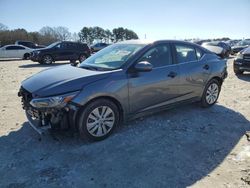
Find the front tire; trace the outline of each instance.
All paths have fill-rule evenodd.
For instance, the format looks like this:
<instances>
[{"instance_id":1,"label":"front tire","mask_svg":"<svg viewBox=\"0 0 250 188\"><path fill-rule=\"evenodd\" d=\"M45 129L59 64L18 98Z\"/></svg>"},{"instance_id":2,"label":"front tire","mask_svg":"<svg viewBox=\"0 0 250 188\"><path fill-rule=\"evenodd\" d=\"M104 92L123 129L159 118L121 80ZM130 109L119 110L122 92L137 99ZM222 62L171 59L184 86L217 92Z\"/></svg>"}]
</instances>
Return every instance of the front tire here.
<instances>
[{"instance_id":1,"label":"front tire","mask_svg":"<svg viewBox=\"0 0 250 188\"><path fill-rule=\"evenodd\" d=\"M92 102L85 107L84 108L80 113L80 115L78 125L79 131L81 136L85 137L85 136L89 139L93 141L99 141L104 139L108 137L112 133L119 122L120 116L119 110L115 103L109 100L103 99L96 99L98 100Z\"/></svg>"},{"instance_id":2,"label":"front tire","mask_svg":"<svg viewBox=\"0 0 250 188\"><path fill-rule=\"evenodd\" d=\"M210 107L216 103L218 99L220 93L221 85L218 80L214 79L213 79L209 81L206 86L203 92L202 99L201 98L201 103L202 107Z\"/></svg>"},{"instance_id":3,"label":"front tire","mask_svg":"<svg viewBox=\"0 0 250 188\"><path fill-rule=\"evenodd\" d=\"M30 59L30 54L29 53L25 53L23 57L23 60L27 60Z\"/></svg>"},{"instance_id":4,"label":"front tire","mask_svg":"<svg viewBox=\"0 0 250 188\"><path fill-rule=\"evenodd\" d=\"M42 64L48 64L46 65L52 64L53 60L52 56L48 55L44 55L42 59Z\"/></svg>"}]
</instances>

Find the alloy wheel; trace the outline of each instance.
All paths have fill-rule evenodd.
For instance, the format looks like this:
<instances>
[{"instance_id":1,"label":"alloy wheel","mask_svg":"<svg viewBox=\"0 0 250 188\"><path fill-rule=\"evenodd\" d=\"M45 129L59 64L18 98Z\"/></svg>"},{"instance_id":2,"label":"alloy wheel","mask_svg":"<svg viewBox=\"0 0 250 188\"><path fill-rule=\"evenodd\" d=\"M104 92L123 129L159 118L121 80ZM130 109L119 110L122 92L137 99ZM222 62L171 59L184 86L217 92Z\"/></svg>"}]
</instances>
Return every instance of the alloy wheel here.
<instances>
[{"instance_id":1,"label":"alloy wheel","mask_svg":"<svg viewBox=\"0 0 250 188\"><path fill-rule=\"evenodd\" d=\"M52 62L53 61L51 56L46 55L43 59L43 63L46 64L51 64Z\"/></svg>"},{"instance_id":2,"label":"alloy wheel","mask_svg":"<svg viewBox=\"0 0 250 188\"><path fill-rule=\"evenodd\" d=\"M219 87L216 83L212 83L208 88L206 92L206 100L208 104L212 104L215 103L218 97L219 93Z\"/></svg>"}]
</instances>

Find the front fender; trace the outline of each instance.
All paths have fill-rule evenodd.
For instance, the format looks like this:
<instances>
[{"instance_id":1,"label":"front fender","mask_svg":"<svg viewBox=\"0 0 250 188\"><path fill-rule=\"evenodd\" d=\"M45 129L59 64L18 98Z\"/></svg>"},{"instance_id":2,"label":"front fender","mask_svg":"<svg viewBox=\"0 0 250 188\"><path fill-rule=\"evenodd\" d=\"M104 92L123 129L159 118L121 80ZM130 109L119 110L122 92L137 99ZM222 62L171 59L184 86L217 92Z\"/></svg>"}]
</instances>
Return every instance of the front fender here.
<instances>
[{"instance_id":1,"label":"front fender","mask_svg":"<svg viewBox=\"0 0 250 188\"><path fill-rule=\"evenodd\" d=\"M110 97L118 101L121 105L125 113L129 112L128 111L128 83L126 75L122 75L114 75L108 78L103 79L90 84L85 86L81 92L71 101L75 103L80 106L84 106L86 104L90 101L100 97Z\"/></svg>"}]
</instances>

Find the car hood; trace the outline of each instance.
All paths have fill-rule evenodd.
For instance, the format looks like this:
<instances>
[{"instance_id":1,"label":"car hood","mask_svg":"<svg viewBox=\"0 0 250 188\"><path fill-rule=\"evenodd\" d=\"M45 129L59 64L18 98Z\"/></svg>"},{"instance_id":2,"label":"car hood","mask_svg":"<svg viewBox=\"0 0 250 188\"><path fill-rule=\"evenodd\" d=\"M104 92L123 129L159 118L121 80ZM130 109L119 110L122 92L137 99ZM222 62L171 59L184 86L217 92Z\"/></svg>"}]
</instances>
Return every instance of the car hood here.
<instances>
[{"instance_id":1,"label":"car hood","mask_svg":"<svg viewBox=\"0 0 250 188\"><path fill-rule=\"evenodd\" d=\"M38 47L40 48L35 48L33 51L33 52L38 51L43 51L44 52L49 50L51 48L42 47Z\"/></svg>"},{"instance_id":2,"label":"car hood","mask_svg":"<svg viewBox=\"0 0 250 188\"><path fill-rule=\"evenodd\" d=\"M250 47L246 48L242 51L242 54L250 54Z\"/></svg>"},{"instance_id":3,"label":"car hood","mask_svg":"<svg viewBox=\"0 0 250 188\"><path fill-rule=\"evenodd\" d=\"M22 82L22 87L37 97L44 97L62 94L75 91L80 90L86 85L93 82L103 79L109 76L113 71L94 71L76 67L69 65L63 65L54 68L50 68L42 71L30 77Z\"/></svg>"}]
</instances>

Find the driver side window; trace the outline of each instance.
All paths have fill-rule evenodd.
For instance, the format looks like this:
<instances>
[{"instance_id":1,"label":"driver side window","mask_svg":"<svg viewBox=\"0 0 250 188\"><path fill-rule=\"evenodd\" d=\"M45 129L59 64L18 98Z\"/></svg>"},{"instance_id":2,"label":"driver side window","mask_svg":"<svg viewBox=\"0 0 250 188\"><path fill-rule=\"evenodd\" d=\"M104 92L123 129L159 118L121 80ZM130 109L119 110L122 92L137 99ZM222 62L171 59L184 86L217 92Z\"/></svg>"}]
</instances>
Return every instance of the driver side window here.
<instances>
[{"instance_id":1,"label":"driver side window","mask_svg":"<svg viewBox=\"0 0 250 188\"><path fill-rule=\"evenodd\" d=\"M162 44L154 47L149 50L140 58L138 62L145 61L146 61L152 64L153 66L153 68L161 67L172 64L172 60L170 46L167 44Z\"/></svg>"}]
</instances>

